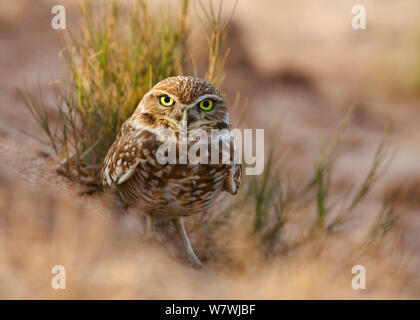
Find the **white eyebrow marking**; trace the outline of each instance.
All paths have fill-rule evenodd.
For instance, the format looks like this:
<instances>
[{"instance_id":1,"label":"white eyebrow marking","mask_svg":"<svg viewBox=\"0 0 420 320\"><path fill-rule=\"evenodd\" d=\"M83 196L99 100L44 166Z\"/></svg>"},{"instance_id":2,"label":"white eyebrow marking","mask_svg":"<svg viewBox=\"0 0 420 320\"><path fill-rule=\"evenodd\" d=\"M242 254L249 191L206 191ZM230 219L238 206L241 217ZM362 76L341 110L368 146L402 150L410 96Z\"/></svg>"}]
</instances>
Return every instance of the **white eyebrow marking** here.
<instances>
[{"instance_id":1,"label":"white eyebrow marking","mask_svg":"<svg viewBox=\"0 0 420 320\"><path fill-rule=\"evenodd\" d=\"M197 103L202 101L203 100L211 98L211 99L216 100L222 102L225 100L223 98L217 95L211 94L206 94L201 96L194 102L194 104L198 104Z\"/></svg>"},{"instance_id":2,"label":"white eyebrow marking","mask_svg":"<svg viewBox=\"0 0 420 320\"><path fill-rule=\"evenodd\" d=\"M193 103L190 104L185 106L186 108L190 109L192 108L200 102L207 99L212 98L210 99L215 100L219 102L223 102L224 100L223 98L217 95L211 94L205 94L196 99Z\"/></svg>"},{"instance_id":3,"label":"white eyebrow marking","mask_svg":"<svg viewBox=\"0 0 420 320\"><path fill-rule=\"evenodd\" d=\"M174 95L167 92L163 90L162 90L157 89L153 90L153 94L155 94L156 92L157 98L158 98L163 95L166 95L172 98L175 102L176 103L181 104L177 98L178 97Z\"/></svg>"}]
</instances>

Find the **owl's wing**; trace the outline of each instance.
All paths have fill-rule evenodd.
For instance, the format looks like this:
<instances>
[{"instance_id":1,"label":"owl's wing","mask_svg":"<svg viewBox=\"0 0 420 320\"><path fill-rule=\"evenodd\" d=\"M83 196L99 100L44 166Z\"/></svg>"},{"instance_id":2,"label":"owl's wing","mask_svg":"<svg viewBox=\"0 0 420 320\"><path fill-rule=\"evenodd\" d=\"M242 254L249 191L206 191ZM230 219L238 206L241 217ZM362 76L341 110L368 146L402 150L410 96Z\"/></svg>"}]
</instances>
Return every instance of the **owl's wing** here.
<instances>
[{"instance_id":1,"label":"owl's wing","mask_svg":"<svg viewBox=\"0 0 420 320\"><path fill-rule=\"evenodd\" d=\"M234 195L238 192L241 184L242 170L242 164L240 163L232 163L228 169L228 175L226 176L223 190L229 192ZM231 160L232 162L235 158L236 146L233 137L230 141L230 154Z\"/></svg>"},{"instance_id":2,"label":"owl's wing","mask_svg":"<svg viewBox=\"0 0 420 320\"><path fill-rule=\"evenodd\" d=\"M234 195L238 193L241 183L242 169L242 165L240 164L233 164L229 169L228 174L226 177L223 190L229 192Z\"/></svg>"},{"instance_id":3,"label":"owl's wing","mask_svg":"<svg viewBox=\"0 0 420 320\"><path fill-rule=\"evenodd\" d=\"M134 129L129 122L125 122L117 136L116 139L110 148L104 160L102 171L102 178L104 187L109 187L113 184L121 184L129 179L134 173L136 168L140 161L139 157L137 156L141 145L141 139L138 132L142 132L138 128Z\"/></svg>"}]
</instances>

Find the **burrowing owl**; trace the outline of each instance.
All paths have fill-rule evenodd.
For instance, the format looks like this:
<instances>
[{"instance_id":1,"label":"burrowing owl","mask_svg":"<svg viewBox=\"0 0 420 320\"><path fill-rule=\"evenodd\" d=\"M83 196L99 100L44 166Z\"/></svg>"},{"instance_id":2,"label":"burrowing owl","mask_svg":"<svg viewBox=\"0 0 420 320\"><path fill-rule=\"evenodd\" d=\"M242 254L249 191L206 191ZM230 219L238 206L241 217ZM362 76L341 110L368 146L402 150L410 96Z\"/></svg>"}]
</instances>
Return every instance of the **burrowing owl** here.
<instances>
[{"instance_id":1,"label":"burrowing owl","mask_svg":"<svg viewBox=\"0 0 420 320\"><path fill-rule=\"evenodd\" d=\"M161 132L169 130L176 139L176 150L179 151L179 134L183 127L190 135L199 129L208 133L215 129L231 129L229 114L227 105L219 90L206 81L195 77L179 76L165 79L154 86L142 99L132 116L124 123L113 144L106 155L102 171L103 183L106 188L115 185L122 199L128 204L134 206L148 216L149 228L153 228L153 216L159 216L172 220L183 242L189 261L194 264L201 264L194 252L184 226L182 217L202 212L212 204L223 190L236 195L240 186L242 169L240 164L235 162L226 163L221 161L204 163L172 163L162 164L157 159L158 148L164 143L157 137ZM192 146L190 141L188 147Z\"/></svg>"}]
</instances>

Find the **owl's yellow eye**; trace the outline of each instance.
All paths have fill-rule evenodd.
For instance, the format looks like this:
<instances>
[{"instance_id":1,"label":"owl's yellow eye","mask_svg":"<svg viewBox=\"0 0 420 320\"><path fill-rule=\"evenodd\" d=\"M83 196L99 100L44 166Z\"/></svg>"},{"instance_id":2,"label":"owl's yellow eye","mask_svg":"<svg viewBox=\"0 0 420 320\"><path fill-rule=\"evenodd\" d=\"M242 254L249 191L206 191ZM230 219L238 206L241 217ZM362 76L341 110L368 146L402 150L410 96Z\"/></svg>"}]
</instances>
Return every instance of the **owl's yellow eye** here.
<instances>
[{"instance_id":1,"label":"owl's yellow eye","mask_svg":"<svg viewBox=\"0 0 420 320\"><path fill-rule=\"evenodd\" d=\"M209 111L213 109L214 102L213 101L209 99L206 99L204 100L199 103L199 107L203 110L205 111Z\"/></svg>"},{"instance_id":2,"label":"owl's yellow eye","mask_svg":"<svg viewBox=\"0 0 420 320\"><path fill-rule=\"evenodd\" d=\"M165 95L166 96L161 96L159 99L161 105L167 107L172 106L174 104L174 100L170 97Z\"/></svg>"}]
</instances>

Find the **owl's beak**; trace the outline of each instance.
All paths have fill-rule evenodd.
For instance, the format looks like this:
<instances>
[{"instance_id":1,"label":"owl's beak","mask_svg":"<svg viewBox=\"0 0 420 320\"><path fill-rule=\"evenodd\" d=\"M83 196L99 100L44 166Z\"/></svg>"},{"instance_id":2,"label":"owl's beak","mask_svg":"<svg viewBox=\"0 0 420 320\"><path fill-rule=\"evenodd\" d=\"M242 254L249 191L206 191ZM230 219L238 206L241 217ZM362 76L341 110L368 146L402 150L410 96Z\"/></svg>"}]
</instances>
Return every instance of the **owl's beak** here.
<instances>
[{"instance_id":1,"label":"owl's beak","mask_svg":"<svg viewBox=\"0 0 420 320\"><path fill-rule=\"evenodd\" d=\"M189 108L185 108L183 111L182 117L182 121L186 123L188 122L188 116Z\"/></svg>"},{"instance_id":2,"label":"owl's beak","mask_svg":"<svg viewBox=\"0 0 420 320\"><path fill-rule=\"evenodd\" d=\"M193 123L194 123L196 119L193 117L192 117L190 113L191 109L194 106L184 106L182 110L182 112L181 121L186 128L189 126Z\"/></svg>"},{"instance_id":3,"label":"owl's beak","mask_svg":"<svg viewBox=\"0 0 420 320\"><path fill-rule=\"evenodd\" d=\"M188 126L188 108L184 108L183 111L181 120L179 130L185 134L186 134Z\"/></svg>"}]
</instances>

